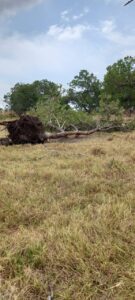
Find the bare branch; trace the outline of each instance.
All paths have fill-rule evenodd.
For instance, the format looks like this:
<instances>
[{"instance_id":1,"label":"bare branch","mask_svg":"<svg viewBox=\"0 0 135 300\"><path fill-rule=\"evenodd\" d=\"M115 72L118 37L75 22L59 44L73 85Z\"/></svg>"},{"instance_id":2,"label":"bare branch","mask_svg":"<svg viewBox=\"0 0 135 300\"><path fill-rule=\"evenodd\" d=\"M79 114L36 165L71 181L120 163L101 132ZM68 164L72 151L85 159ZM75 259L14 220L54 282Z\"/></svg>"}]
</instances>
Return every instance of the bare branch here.
<instances>
[{"instance_id":1,"label":"bare branch","mask_svg":"<svg viewBox=\"0 0 135 300\"><path fill-rule=\"evenodd\" d=\"M88 136L97 132L104 132L112 130L119 130L124 128L121 126L108 126L110 127L96 128L89 131L69 131L65 132L53 133L48 133L47 136L49 139L54 139L65 138L71 136L79 137L80 136Z\"/></svg>"},{"instance_id":2,"label":"bare branch","mask_svg":"<svg viewBox=\"0 0 135 300\"><path fill-rule=\"evenodd\" d=\"M126 6L135 0L130 0L123 5Z\"/></svg>"}]
</instances>

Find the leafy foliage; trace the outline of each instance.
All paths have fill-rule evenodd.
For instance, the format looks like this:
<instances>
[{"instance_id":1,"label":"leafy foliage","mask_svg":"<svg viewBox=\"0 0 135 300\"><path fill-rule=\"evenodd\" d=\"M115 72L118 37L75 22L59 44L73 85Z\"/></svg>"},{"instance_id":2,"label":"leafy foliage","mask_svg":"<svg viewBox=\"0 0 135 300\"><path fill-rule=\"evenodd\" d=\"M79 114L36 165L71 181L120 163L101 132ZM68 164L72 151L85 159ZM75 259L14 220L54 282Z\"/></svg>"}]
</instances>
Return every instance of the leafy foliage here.
<instances>
[{"instance_id":1,"label":"leafy foliage","mask_svg":"<svg viewBox=\"0 0 135 300\"><path fill-rule=\"evenodd\" d=\"M100 102L100 107L99 112L101 116L101 123L106 123L121 124L123 120L122 116L124 111L122 107L120 107L119 99L114 101L110 95L102 94Z\"/></svg>"},{"instance_id":2,"label":"leafy foliage","mask_svg":"<svg viewBox=\"0 0 135 300\"><path fill-rule=\"evenodd\" d=\"M107 72L104 78L104 90L106 94L111 95L111 99L109 100L113 99L117 101L118 98L120 102L120 105L127 109L131 107L135 107L135 58L129 56L122 59L107 68Z\"/></svg>"},{"instance_id":3,"label":"leafy foliage","mask_svg":"<svg viewBox=\"0 0 135 300\"><path fill-rule=\"evenodd\" d=\"M31 110L31 114L34 115L38 116L45 125L46 129L56 131L69 130L86 129L90 129L95 127L96 126L95 122L92 117L92 116L81 111L74 110L71 108L67 107L67 105L62 105L60 100L57 97L54 101L54 97L53 99L46 101L46 103L42 102L42 101L38 103L37 104L35 108Z\"/></svg>"},{"instance_id":4,"label":"leafy foliage","mask_svg":"<svg viewBox=\"0 0 135 300\"><path fill-rule=\"evenodd\" d=\"M35 106L39 100L40 99L42 99L42 101L45 101L50 97L60 96L61 92L61 86L47 80L44 80L40 81L36 81L31 84L29 84L17 83L11 90L11 92L4 96L5 101L8 107L19 115L26 112L31 108Z\"/></svg>"},{"instance_id":5,"label":"leafy foliage","mask_svg":"<svg viewBox=\"0 0 135 300\"><path fill-rule=\"evenodd\" d=\"M101 88L101 83L93 73L91 74L86 70L81 70L78 75L74 77L70 84L69 94L69 98L71 102L76 108L89 113L95 110L99 107L99 99Z\"/></svg>"},{"instance_id":6,"label":"leafy foliage","mask_svg":"<svg viewBox=\"0 0 135 300\"><path fill-rule=\"evenodd\" d=\"M4 98L6 103L9 108L19 114L26 112L30 107L34 106L38 99L37 95L34 89L33 90L33 85L29 84L27 84L17 83L11 90L11 92L5 95Z\"/></svg>"}]
</instances>

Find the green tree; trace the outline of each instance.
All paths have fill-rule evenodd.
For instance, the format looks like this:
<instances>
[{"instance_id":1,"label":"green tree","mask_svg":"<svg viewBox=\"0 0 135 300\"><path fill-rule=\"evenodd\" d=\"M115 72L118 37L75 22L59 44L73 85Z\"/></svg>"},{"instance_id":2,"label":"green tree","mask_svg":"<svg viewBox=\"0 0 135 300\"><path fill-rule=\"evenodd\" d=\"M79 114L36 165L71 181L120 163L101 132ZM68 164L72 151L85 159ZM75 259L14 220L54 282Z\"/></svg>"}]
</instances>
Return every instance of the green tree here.
<instances>
[{"instance_id":1,"label":"green tree","mask_svg":"<svg viewBox=\"0 0 135 300\"><path fill-rule=\"evenodd\" d=\"M68 92L68 96L70 103L72 103L76 108L89 113L94 110L98 110L97 109L99 106L99 99L101 88L101 83L93 73L90 74L87 70L81 70L78 75L74 77L70 84L70 88Z\"/></svg>"},{"instance_id":2,"label":"green tree","mask_svg":"<svg viewBox=\"0 0 135 300\"><path fill-rule=\"evenodd\" d=\"M108 66L106 75L104 77L104 82L103 84L104 90L103 92L112 97L110 98L114 101L118 99L120 103L120 105L127 109L131 107L135 107L135 58L129 56L119 60L117 62L110 66Z\"/></svg>"},{"instance_id":3,"label":"green tree","mask_svg":"<svg viewBox=\"0 0 135 300\"><path fill-rule=\"evenodd\" d=\"M36 105L38 101L43 100L41 101L46 101L50 98L55 97L61 97L62 87L58 85L53 82L46 80L42 80L40 81L35 81L31 84L28 84L18 83L11 89L10 93L6 94L4 97L5 102L7 105L7 107L14 111L19 115L26 112Z\"/></svg>"},{"instance_id":4,"label":"green tree","mask_svg":"<svg viewBox=\"0 0 135 300\"><path fill-rule=\"evenodd\" d=\"M4 100L7 105L7 107L14 111L18 114L20 115L20 114L25 112L31 107L35 105L38 99L37 95L34 90L32 84L26 84L18 83L11 89L10 93L9 93L4 96Z\"/></svg>"}]
</instances>

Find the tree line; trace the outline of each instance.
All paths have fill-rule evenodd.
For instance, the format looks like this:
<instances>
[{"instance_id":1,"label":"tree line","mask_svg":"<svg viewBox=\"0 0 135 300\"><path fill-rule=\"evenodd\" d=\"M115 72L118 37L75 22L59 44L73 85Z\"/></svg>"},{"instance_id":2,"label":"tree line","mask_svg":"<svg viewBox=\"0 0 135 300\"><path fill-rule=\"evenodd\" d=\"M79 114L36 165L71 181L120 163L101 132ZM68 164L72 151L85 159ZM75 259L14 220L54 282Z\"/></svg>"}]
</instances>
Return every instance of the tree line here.
<instances>
[{"instance_id":1,"label":"tree line","mask_svg":"<svg viewBox=\"0 0 135 300\"><path fill-rule=\"evenodd\" d=\"M78 75L76 75L70 83L68 89L65 90L61 84L57 84L46 79L34 81L32 84L18 83L11 89L11 91L4 96L4 100L8 109L13 111L19 115L29 112L38 116L51 128L55 127L66 128L69 126L80 126L85 129L85 124L88 124L90 119L93 114L97 114L104 115L104 117L109 119L110 115L120 115L121 111L124 110L135 109L135 58L131 56L128 56L107 67L106 73L102 82L92 73L90 73L86 70L81 70Z\"/></svg>"}]
</instances>

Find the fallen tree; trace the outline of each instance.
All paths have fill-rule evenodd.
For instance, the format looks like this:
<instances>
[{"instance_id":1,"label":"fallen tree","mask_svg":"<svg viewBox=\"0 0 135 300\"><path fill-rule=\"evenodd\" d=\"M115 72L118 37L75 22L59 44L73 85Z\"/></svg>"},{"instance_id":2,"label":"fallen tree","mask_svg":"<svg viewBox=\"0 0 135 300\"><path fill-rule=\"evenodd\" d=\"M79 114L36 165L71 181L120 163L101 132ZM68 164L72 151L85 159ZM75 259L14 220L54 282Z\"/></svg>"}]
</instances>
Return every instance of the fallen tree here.
<instances>
[{"instance_id":1,"label":"fallen tree","mask_svg":"<svg viewBox=\"0 0 135 300\"><path fill-rule=\"evenodd\" d=\"M97 132L107 132L115 130L116 131L124 130L124 126L110 126L101 128L99 127L96 128L88 131L81 131L77 130L73 131L66 131L50 133L46 133L45 130L44 126L40 120L36 117L35 117L27 115L25 116L21 116L20 119L11 121L6 121L0 122L0 125L4 126L7 129L8 133L8 137L4 139L4 138L0 139L0 144L3 145L24 144L28 143L35 144L47 142L49 140L54 139L67 138L73 136L76 138L80 136L88 136Z\"/></svg>"}]
</instances>

